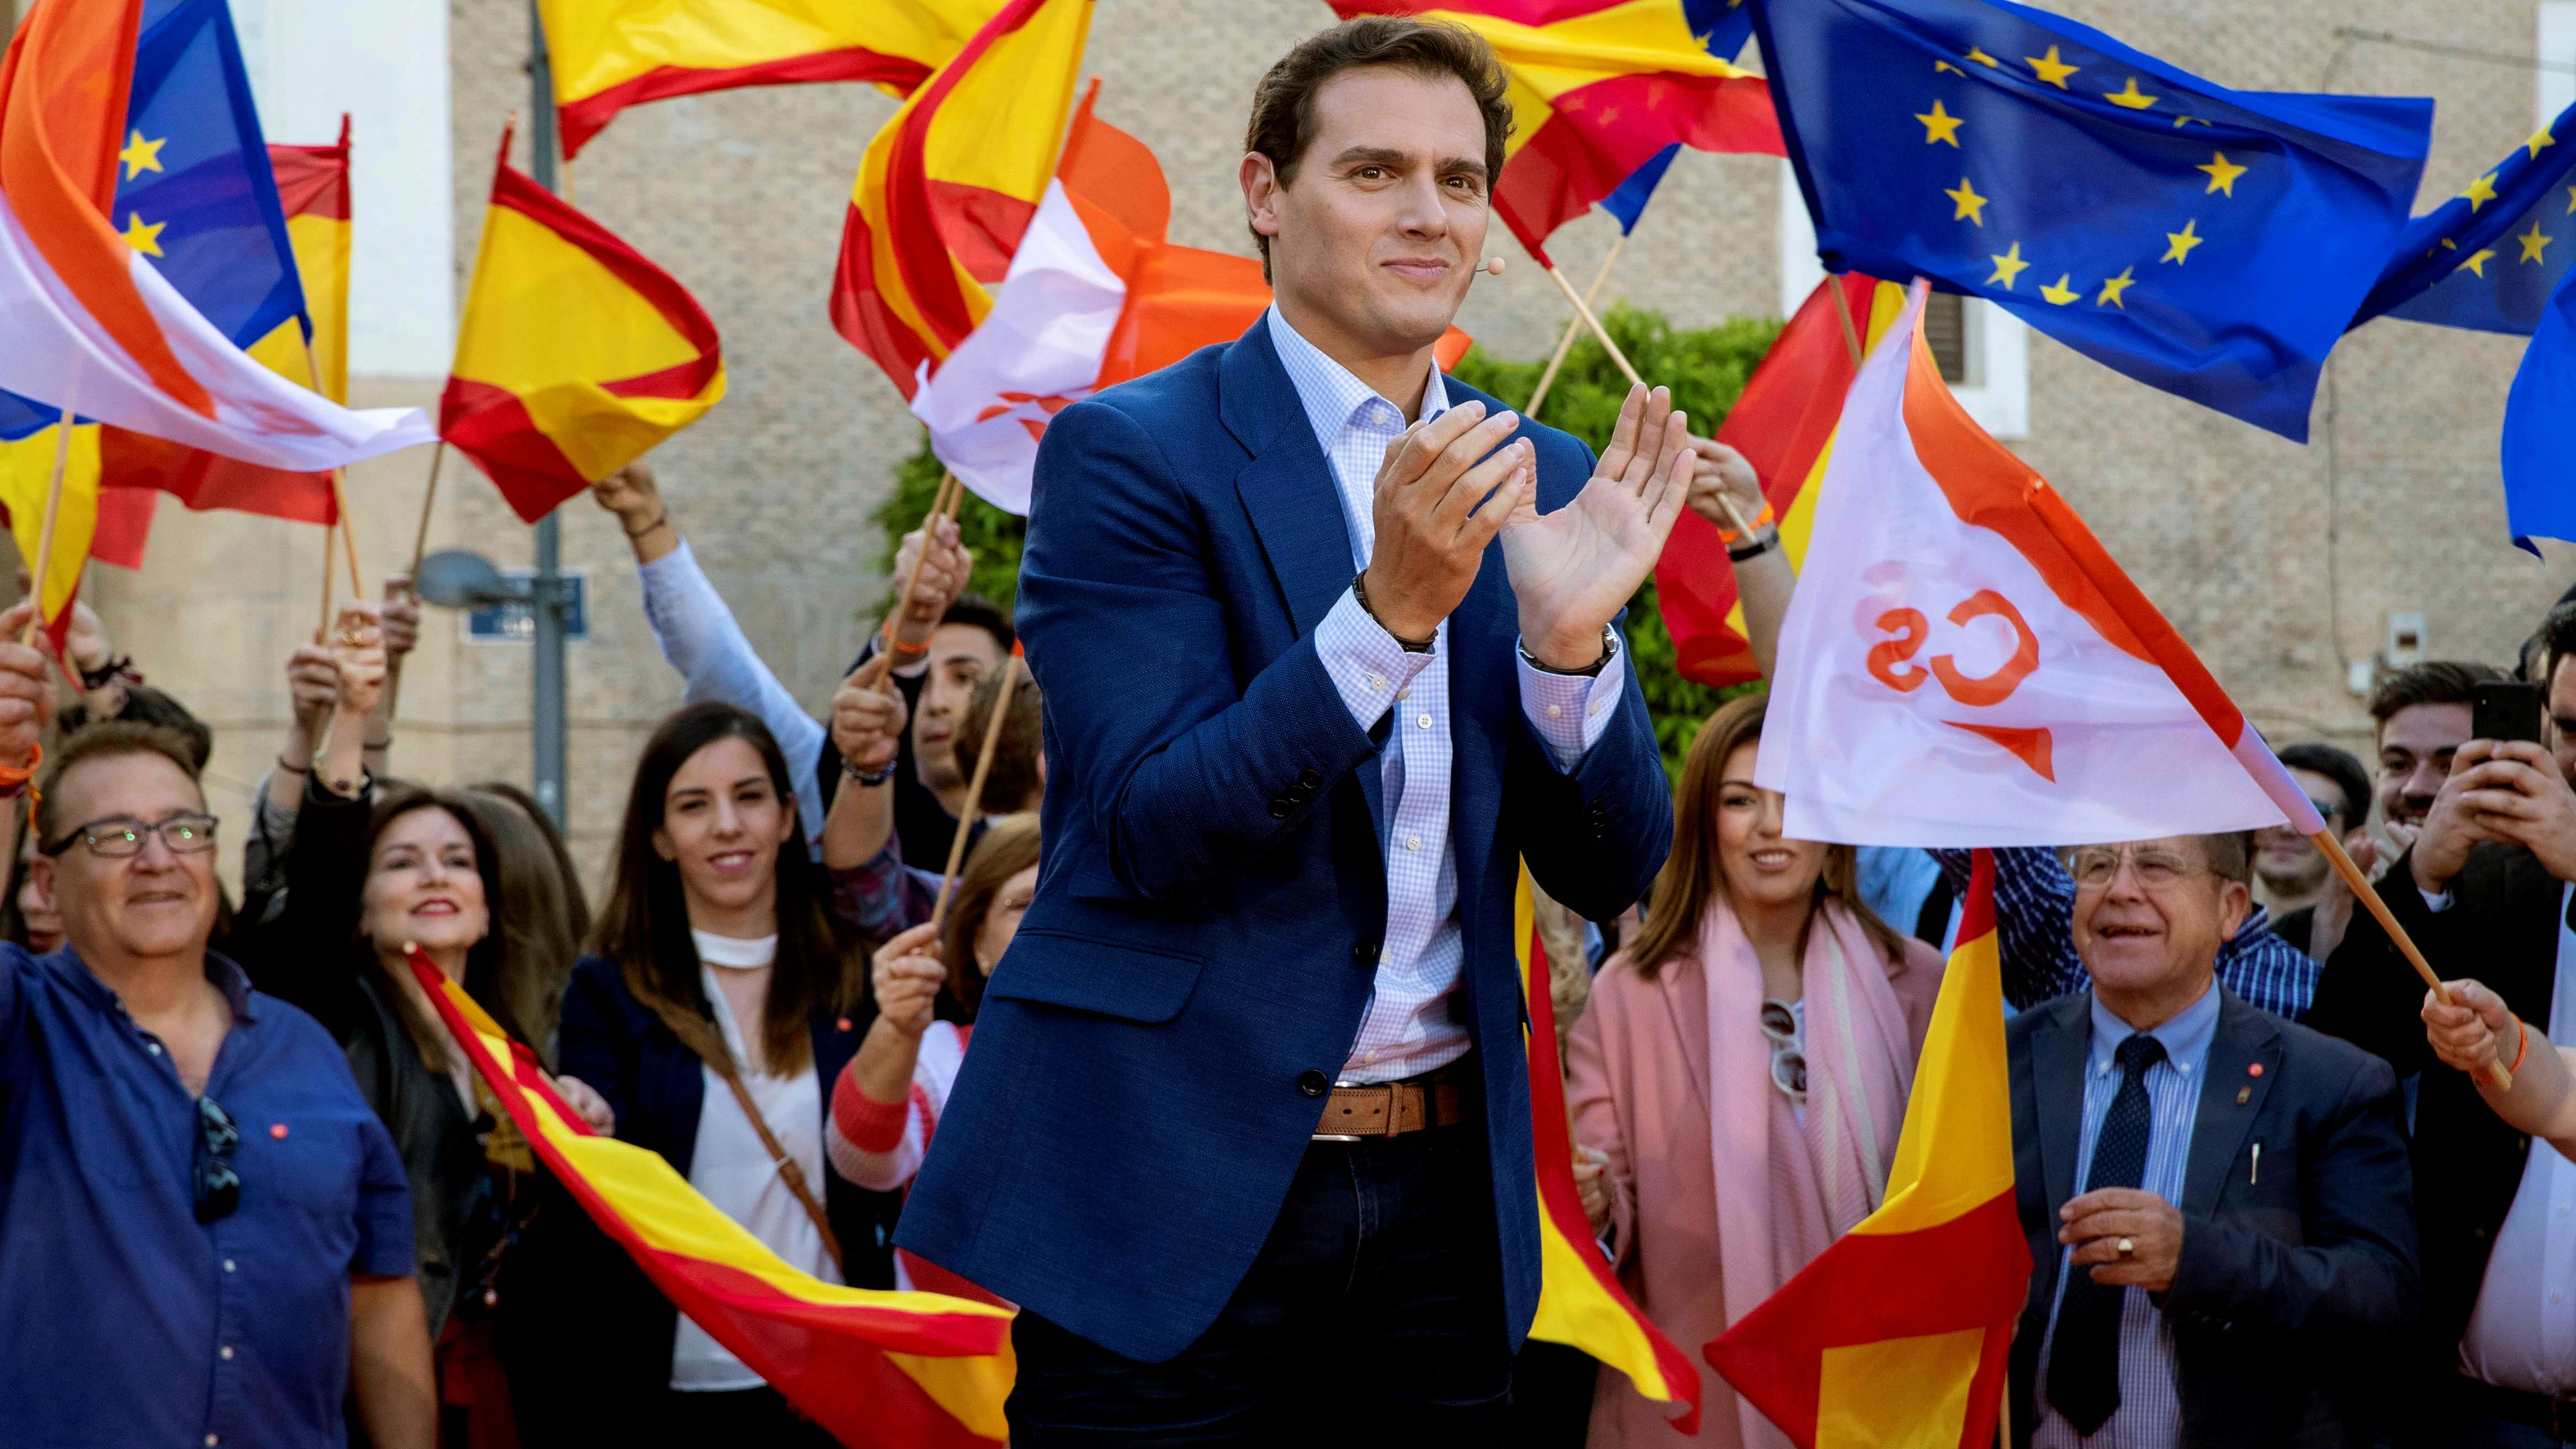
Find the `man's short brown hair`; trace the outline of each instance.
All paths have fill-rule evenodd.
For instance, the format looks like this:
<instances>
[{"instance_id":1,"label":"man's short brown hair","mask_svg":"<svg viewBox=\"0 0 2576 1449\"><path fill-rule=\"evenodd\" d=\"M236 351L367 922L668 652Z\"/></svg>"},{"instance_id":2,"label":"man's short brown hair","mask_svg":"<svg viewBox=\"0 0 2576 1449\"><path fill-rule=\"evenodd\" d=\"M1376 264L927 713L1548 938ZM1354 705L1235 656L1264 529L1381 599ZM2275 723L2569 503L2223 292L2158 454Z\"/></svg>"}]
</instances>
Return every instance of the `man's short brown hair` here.
<instances>
[{"instance_id":1,"label":"man's short brown hair","mask_svg":"<svg viewBox=\"0 0 2576 1449\"><path fill-rule=\"evenodd\" d=\"M2472 662L2432 661L2393 671L2379 678L2368 702L2368 711L2381 728L2399 711L2422 705L2471 705L2475 684L2506 679L2503 671L2491 665Z\"/></svg>"},{"instance_id":2,"label":"man's short brown hair","mask_svg":"<svg viewBox=\"0 0 2576 1449\"><path fill-rule=\"evenodd\" d=\"M1008 813L1035 808L1043 749L1041 696L1023 661L1006 657L1003 670L990 671L977 681L961 714L951 747L959 776L972 779L989 728L1005 669L1018 673L1008 713L1004 720L979 808L988 813Z\"/></svg>"},{"instance_id":3,"label":"man's short brown hair","mask_svg":"<svg viewBox=\"0 0 2576 1449\"><path fill-rule=\"evenodd\" d=\"M39 798L35 819L38 841L51 844L67 826L59 819L58 782L80 765L126 756L151 755L166 759L199 788L201 803L203 798L200 772L188 739L169 727L120 720L89 725L60 740L49 757L39 785Z\"/></svg>"},{"instance_id":4,"label":"man's short brown hair","mask_svg":"<svg viewBox=\"0 0 2576 1449\"><path fill-rule=\"evenodd\" d=\"M1377 65L1428 77L1453 76L1466 86L1484 120L1488 195L1501 176L1512 119L1504 70L1488 43L1461 25L1402 16L1364 15L1344 22L1302 41L1265 73L1256 87L1245 143L1246 151L1270 158L1280 186L1291 184L1315 132L1314 98L1328 81L1345 70ZM1253 232L1269 281L1270 237Z\"/></svg>"},{"instance_id":5,"label":"man's short brown hair","mask_svg":"<svg viewBox=\"0 0 2576 1449\"><path fill-rule=\"evenodd\" d=\"M2199 839L2205 859L2213 873L2221 879L2251 886L2253 880L2254 832L2248 831L2204 834Z\"/></svg>"}]
</instances>

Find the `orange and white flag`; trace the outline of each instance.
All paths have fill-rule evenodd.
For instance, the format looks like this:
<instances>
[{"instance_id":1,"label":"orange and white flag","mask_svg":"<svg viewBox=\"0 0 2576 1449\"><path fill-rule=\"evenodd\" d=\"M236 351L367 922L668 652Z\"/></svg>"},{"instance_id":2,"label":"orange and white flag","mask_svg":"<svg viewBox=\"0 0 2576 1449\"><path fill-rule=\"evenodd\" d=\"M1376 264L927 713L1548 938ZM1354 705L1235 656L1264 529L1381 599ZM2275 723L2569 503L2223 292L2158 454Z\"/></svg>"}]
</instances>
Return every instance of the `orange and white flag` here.
<instances>
[{"instance_id":1,"label":"orange and white flag","mask_svg":"<svg viewBox=\"0 0 2576 1449\"><path fill-rule=\"evenodd\" d=\"M1874 348L1848 392L1796 594L1784 625L1758 783L1787 795L1786 833L1796 838L1890 845L2050 845L2224 831L2288 823L2310 835L2324 828L2312 805L2182 638L2045 480L1981 429L1950 394L1919 332L1928 285L1918 282L1905 313Z\"/></svg>"}]
</instances>

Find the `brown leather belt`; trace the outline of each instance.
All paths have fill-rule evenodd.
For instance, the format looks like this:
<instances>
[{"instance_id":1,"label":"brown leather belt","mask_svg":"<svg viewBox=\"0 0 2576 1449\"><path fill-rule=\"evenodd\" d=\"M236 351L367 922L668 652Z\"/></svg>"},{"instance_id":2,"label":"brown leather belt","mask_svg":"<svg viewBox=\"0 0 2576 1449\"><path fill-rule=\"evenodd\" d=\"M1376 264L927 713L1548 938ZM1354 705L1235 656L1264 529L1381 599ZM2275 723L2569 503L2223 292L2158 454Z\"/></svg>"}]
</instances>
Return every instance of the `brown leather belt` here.
<instances>
[{"instance_id":1,"label":"brown leather belt","mask_svg":"<svg viewBox=\"0 0 2576 1449\"><path fill-rule=\"evenodd\" d=\"M1330 1092L1313 1138L1319 1141L1354 1141L1404 1135L1430 1128L1458 1125L1468 1121L1467 1073L1455 1062L1423 1075L1395 1082L1336 1086Z\"/></svg>"}]
</instances>

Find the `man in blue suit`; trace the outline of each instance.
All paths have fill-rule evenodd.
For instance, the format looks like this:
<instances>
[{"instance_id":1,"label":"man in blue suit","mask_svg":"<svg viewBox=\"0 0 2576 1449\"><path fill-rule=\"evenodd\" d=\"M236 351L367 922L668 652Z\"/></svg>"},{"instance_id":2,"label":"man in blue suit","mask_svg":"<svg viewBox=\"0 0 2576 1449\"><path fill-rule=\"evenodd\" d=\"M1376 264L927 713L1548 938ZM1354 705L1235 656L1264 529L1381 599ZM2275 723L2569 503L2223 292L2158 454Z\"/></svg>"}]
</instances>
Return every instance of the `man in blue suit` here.
<instances>
[{"instance_id":1,"label":"man in blue suit","mask_svg":"<svg viewBox=\"0 0 2576 1449\"><path fill-rule=\"evenodd\" d=\"M1611 623L1650 570L1690 483L1694 451L1664 393L1632 395L1604 456L1439 375L1432 357L1479 263L1510 118L1501 71L1482 41L1455 27L1371 16L1310 38L1260 82L1240 177L1277 303L1242 339L1063 410L1042 445L1017 609L1046 704L1045 856L1036 898L985 993L973 1045L902 1221L901 1245L1018 1303L1013 1444L1386 1441L1493 1442L1539 1284L1539 1237L1512 909L1519 864L1583 916L1608 918L1638 898L1670 847L1670 795L1648 714Z\"/></svg>"}]
</instances>

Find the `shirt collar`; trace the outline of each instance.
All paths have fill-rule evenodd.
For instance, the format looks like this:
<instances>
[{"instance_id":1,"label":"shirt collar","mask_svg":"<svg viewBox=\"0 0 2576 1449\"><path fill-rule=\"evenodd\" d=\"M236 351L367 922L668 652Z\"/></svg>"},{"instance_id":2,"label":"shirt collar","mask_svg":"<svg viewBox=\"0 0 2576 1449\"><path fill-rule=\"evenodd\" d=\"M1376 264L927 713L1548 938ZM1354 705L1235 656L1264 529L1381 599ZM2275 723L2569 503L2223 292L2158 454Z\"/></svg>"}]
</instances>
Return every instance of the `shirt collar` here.
<instances>
[{"instance_id":1,"label":"shirt collar","mask_svg":"<svg viewBox=\"0 0 2576 1449\"><path fill-rule=\"evenodd\" d=\"M2221 994L2214 979L2195 1002L2147 1033L2163 1045L2168 1060L2180 1071L2191 1072L2204 1060L2214 1036L2221 1005ZM2090 998L2092 1068L2098 1073L2114 1065L2117 1047L2136 1030L2112 1013L2095 993Z\"/></svg>"},{"instance_id":2,"label":"shirt collar","mask_svg":"<svg viewBox=\"0 0 2576 1449\"><path fill-rule=\"evenodd\" d=\"M2268 907L2256 903L2238 929L2226 944L2231 947L2251 943L2262 932L2271 928Z\"/></svg>"},{"instance_id":3,"label":"shirt collar","mask_svg":"<svg viewBox=\"0 0 2576 1449\"><path fill-rule=\"evenodd\" d=\"M236 1024L253 1024L259 1019L255 1004L257 997L243 969L221 953L209 949L205 951L204 972L206 979L222 992ZM75 948L66 943L56 954L72 968L70 974L74 980L84 983L102 1004L113 1007L122 1005L116 993L88 967Z\"/></svg>"},{"instance_id":4,"label":"shirt collar","mask_svg":"<svg viewBox=\"0 0 2576 1449\"><path fill-rule=\"evenodd\" d=\"M1354 374L1301 336L1284 318L1274 302L1265 314L1269 335L1314 430L1320 448L1329 456L1339 435L1362 409L1375 402L1401 427L1401 414ZM1424 421L1437 417L1450 407L1442 374L1435 363L1427 380L1419 416Z\"/></svg>"}]
</instances>

